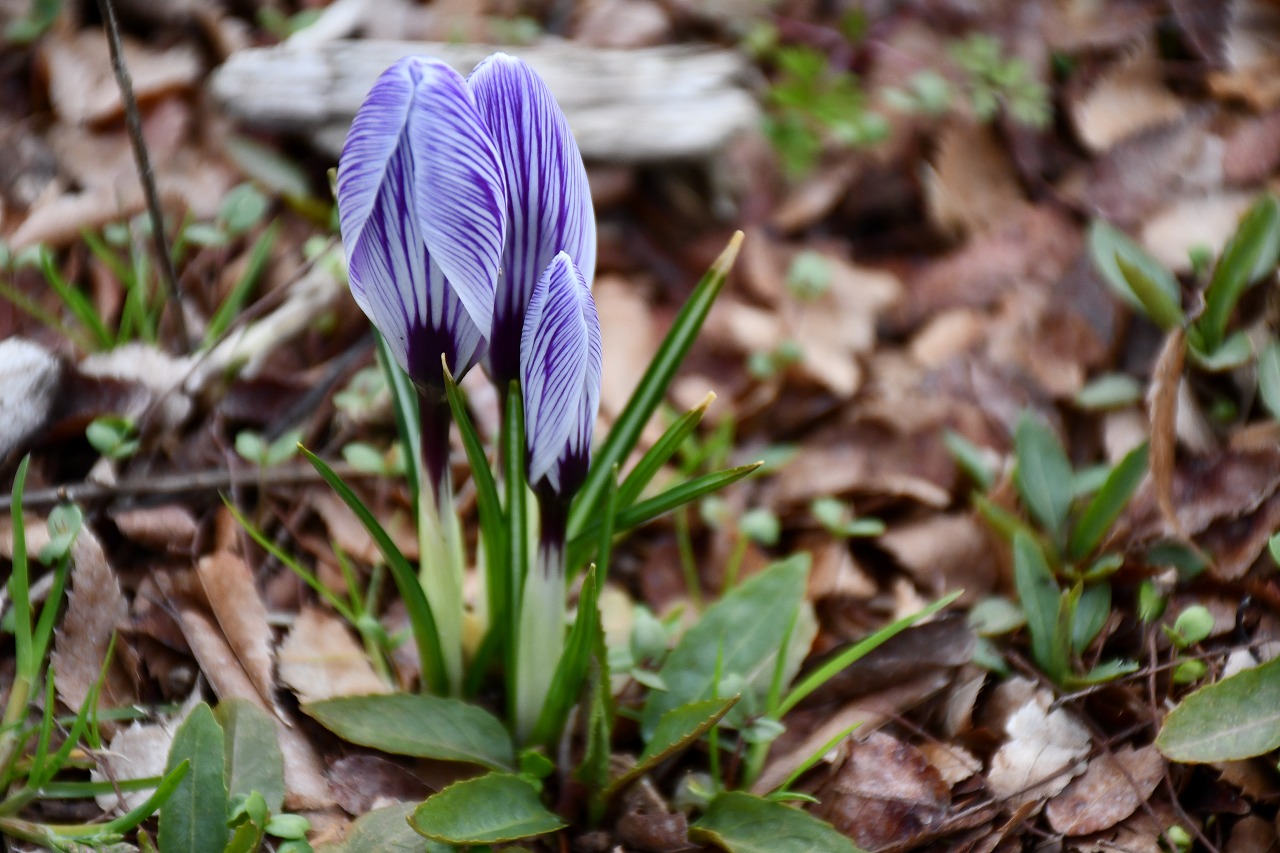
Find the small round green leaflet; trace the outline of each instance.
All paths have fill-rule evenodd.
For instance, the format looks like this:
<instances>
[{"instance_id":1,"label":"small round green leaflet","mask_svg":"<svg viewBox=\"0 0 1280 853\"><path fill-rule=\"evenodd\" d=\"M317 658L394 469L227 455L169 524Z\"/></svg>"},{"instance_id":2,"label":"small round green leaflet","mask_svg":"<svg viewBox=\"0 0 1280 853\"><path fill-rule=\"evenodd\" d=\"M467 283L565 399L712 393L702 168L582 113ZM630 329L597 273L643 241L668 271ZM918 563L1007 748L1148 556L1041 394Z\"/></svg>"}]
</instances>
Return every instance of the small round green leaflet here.
<instances>
[{"instance_id":1,"label":"small round green leaflet","mask_svg":"<svg viewBox=\"0 0 1280 853\"><path fill-rule=\"evenodd\" d=\"M1262 755L1280 747L1280 658L1255 667L1193 692L1167 716L1155 743L1160 752L1171 760L1186 763L1203 763L1238 760Z\"/></svg>"},{"instance_id":2,"label":"small round green leaflet","mask_svg":"<svg viewBox=\"0 0 1280 853\"><path fill-rule=\"evenodd\" d=\"M491 773L484 776L456 783L446 788L417 807L408 820L414 830L433 841L462 845L503 843L536 836L564 828L567 824L543 805L536 789L521 777L503 773Z\"/></svg>"}]
</instances>

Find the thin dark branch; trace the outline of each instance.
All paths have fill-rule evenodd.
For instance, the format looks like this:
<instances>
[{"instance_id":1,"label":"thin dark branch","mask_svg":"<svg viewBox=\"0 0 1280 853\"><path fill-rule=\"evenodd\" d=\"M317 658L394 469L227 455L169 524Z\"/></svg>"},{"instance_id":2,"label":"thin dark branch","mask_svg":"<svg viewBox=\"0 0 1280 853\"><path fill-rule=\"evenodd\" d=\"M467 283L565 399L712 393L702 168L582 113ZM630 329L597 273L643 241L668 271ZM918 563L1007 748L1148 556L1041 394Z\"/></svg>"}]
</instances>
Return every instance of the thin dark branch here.
<instances>
[{"instance_id":1,"label":"thin dark branch","mask_svg":"<svg viewBox=\"0 0 1280 853\"><path fill-rule=\"evenodd\" d=\"M120 481L114 484L85 483L71 484L27 492L24 496L23 505L25 509L49 508L60 503L73 502L84 505L125 498L161 497L224 491L236 486L290 487L321 482L321 477L311 466L294 464L269 468L259 475L256 469L250 468L233 471L225 468L184 473L152 476ZM345 480L382 476L353 468L347 464L334 462L331 467ZM12 494L0 495L0 511L9 511L12 504Z\"/></svg>"},{"instance_id":2,"label":"thin dark branch","mask_svg":"<svg viewBox=\"0 0 1280 853\"><path fill-rule=\"evenodd\" d=\"M176 272L166 241L163 216L153 170L143 134L140 115L129 72L124 60L119 28L112 0L98 0L98 5L104 20L113 68L121 94L129 137L144 193L150 222L154 249L158 257L166 299L172 303L174 320L181 351L185 352L190 345L181 303Z\"/></svg>"}]
</instances>

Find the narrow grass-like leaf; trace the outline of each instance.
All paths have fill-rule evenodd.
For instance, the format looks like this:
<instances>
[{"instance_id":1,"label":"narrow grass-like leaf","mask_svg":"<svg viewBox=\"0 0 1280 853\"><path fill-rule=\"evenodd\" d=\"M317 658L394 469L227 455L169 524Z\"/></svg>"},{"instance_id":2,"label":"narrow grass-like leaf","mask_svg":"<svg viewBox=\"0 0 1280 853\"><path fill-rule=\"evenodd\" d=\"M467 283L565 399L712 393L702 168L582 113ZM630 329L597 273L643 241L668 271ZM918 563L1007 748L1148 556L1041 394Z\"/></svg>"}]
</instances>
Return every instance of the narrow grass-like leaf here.
<instances>
[{"instance_id":1,"label":"narrow grass-like leaf","mask_svg":"<svg viewBox=\"0 0 1280 853\"><path fill-rule=\"evenodd\" d=\"M943 434L944 445L956 463L981 491L988 491L995 482L995 473L979 447L955 431L948 429Z\"/></svg>"},{"instance_id":2,"label":"narrow grass-like leaf","mask_svg":"<svg viewBox=\"0 0 1280 853\"><path fill-rule=\"evenodd\" d=\"M738 701L739 696L724 698L713 698L682 705L664 713L657 722L644 750L634 766L610 782L605 792L605 800L610 799L628 785L663 762L691 746L718 723Z\"/></svg>"},{"instance_id":3,"label":"narrow grass-like leaf","mask_svg":"<svg viewBox=\"0 0 1280 853\"><path fill-rule=\"evenodd\" d=\"M1258 358L1258 386L1261 399L1273 419L1280 419L1280 341L1271 339L1262 350Z\"/></svg>"},{"instance_id":4,"label":"narrow grass-like leaf","mask_svg":"<svg viewBox=\"0 0 1280 853\"><path fill-rule=\"evenodd\" d=\"M219 339L239 314L252 289L258 282L274 247L280 231L280 223L276 221L266 228L255 243L250 253L248 262L239 278L210 320L205 335L205 347L210 346Z\"/></svg>"},{"instance_id":5,"label":"narrow grass-like leaf","mask_svg":"<svg viewBox=\"0 0 1280 853\"><path fill-rule=\"evenodd\" d=\"M1065 673L1065 648L1057 648L1059 614L1062 603L1061 591L1048 566L1041 548L1029 534L1019 531L1014 538L1014 560L1015 584L1026 615L1034 659L1057 682Z\"/></svg>"},{"instance_id":6,"label":"narrow grass-like leaf","mask_svg":"<svg viewBox=\"0 0 1280 853\"><path fill-rule=\"evenodd\" d=\"M625 509L634 503L661 468L676 452L697 427L714 398L714 394L710 394L703 402L680 417L670 426L659 440L645 453L625 479L619 489L618 504Z\"/></svg>"},{"instance_id":7,"label":"narrow grass-like leaf","mask_svg":"<svg viewBox=\"0 0 1280 853\"><path fill-rule=\"evenodd\" d=\"M1222 343L1230 317L1243 293L1264 275L1274 269L1280 252L1280 205L1274 197L1268 194L1258 200L1242 219L1236 231L1224 248L1205 293L1205 308L1196 323L1207 351L1212 352Z\"/></svg>"},{"instance_id":8,"label":"narrow grass-like leaf","mask_svg":"<svg viewBox=\"0 0 1280 853\"><path fill-rule=\"evenodd\" d=\"M1082 559L1096 549L1130 500L1147 472L1149 453L1149 444L1145 442L1125 456L1111 471L1084 511L1072 532L1068 548L1068 557L1073 560Z\"/></svg>"},{"instance_id":9,"label":"narrow grass-like leaf","mask_svg":"<svg viewBox=\"0 0 1280 853\"><path fill-rule=\"evenodd\" d=\"M1160 752L1173 762L1200 763L1240 760L1266 754L1280 746L1280 657L1254 668L1248 669L1191 693L1166 717L1155 743Z\"/></svg>"},{"instance_id":10,"label":"narrow grass-like leaf","mask_svg":"<svg viewBox=\"0 0 1280 853\"><path fill-rule=\"evenodd\" d=\"M29 568L29 558L27 553L23 507L25 484L31 456L24 456L19 465L15 476L12 493L12 527L13 549L11 572L8 582L9 597L13 603L13 609L16 666L18 674L33 678L38 664L32 660L32 631ZM12 722L6 718L5 723ZM0 766L0 771L6 769Z\"/></svg>"},{"instance_id":11,"label":"narrow grass-like leaf","mask_svg":"<svg viewBox=\"0 0 1280 853\"><path fill-rule=\"evenodd\" d=\"M352 511L373 539L387 563L409 616L411 628L422 661L424 685L436 692L446 692L445 670L435 621L416 573L390 537L355 493L326 463L308 449L299 445L300 450L326 482L333 488Z\"/></svg>"},{"instance_id":12,"label":"narrow grass-like leaf","mask_svg":"<svg viewBox=\"0 0 1280 853\"><path fill-rule=\"evenodd\" d=\"M190 771L190 761L184 760L167 771L154 792L141 804L123 815L103 824L91 825L83 827L85 836L99 833L114 834L123 834L133 829L163 808L175 793Z\"/></svg>"},{"instance_id":13,"label":"narrow grass-like leaf","mask_svg":"<svg viewBox=\"0 0 1280 853\"><path fill-rule=\"evenodd\" d=\"M1208 372L1218 373L1230 371L1243 367L1253 358L1254 354L1252 341L1244 330L1238 330L1229 335L1222 343L1212 350L1205 349L1203 344L1198 344L1196 336L1189 329L1188 340L1188 354L1193 363L1199 368Z\"/></svg>"},{"instance_id":14,"label":"narrow grass-like leaf","mask_svg":"<svg viewBox=\"0 0 1280 853\"><path fill-rule=\"evenodd\" d=\"M618 512L615 523L616 533L623 533L687 504L707 494L723 488L747 476L759 468L759 462L701 476L675 486L658 495ZM597 520L570 539L567 550L567 567L570 572L590 561L598 546L601 522Z\"/></svg>"},{"instance_id":15,"label":"narrow grass-like leaf","mask_svg":"<svg viewBox=\"0 0 1280 853\"><path fill-rule=\"evenodd\" d=\"M519 604L522 600L524 579L528 571L530 534L529 530L528 497L524 462L525 446L523 400L518 382L512 381L507 391L500 440L505 482L506 553L503 561L508 575L507 587L510 593L506 669L510 719L516 719L517 675L517 653L515 645L520 629Z\"/></svg>"},{"instance_id":16,"label":"narrow grass-like leaf","mask_svg":"<svg viewBox=\"0 0 1280 853\"><path fill-rule=\"evenodd\" d=\"M602 631L598 607L599 585L597 568L593 566L588 570L582 585L578 606L578 613L555 671L551 686L538 720L528 743L547 745L554 743L574 702L578 699L588 669L596 633Z\"/></svg>"},{"instance_id":17,"label":"narrow grass-like leaf","mask_svg":"<svg viewBox=\"0 0 1280 853\"><path fill-rule=\"evenodd\" d=\"M907 628L929 617L954 602L964 592L960 590L949 594L916 613L900 619L880 629L832 658L793 687L787 695L778 705L776 713L780 718L832 677L882 644Z\"/></svg>"},{"instance_id":18,"label":"narrow grass-like leaf","mask_svg":"<svg viewBox=\"0 0 1280 853\"><path fill-rule=\"evenodd\" d=\"M740 792L725 792L715 798L704 815L689 828L689 838L694 842L713 845L731 853L862 853L849 839L828 824L801 810L767 799Z\"/></svg>"},{"instance_id":19,"label":"narrow grass-like leaf","mask_svg":"<svg viewBox=\"0 0 1280 853\"><path fill-rule=\"evenodd\" d=\"M583 758L572 777L584 785L588 792L588 819L593 826L603 818L606 804L604 793L607 786L611 762L613 721L615 713L608 661L608 654L603 631L596 633L588 674L587 697L584 708L585 724Z\"/></svg>"},{"instance_id":20,"label":"narrow grass-like leaf","mask_svg":"<svg viewBox=\"0 0 1280 853\"><path fill-rule=\"evenodd\" d=\"M1173 275L1124 234L1108 224L1099 220L1093 223L1088 234L1089 250L1096 267L1113 290L1135 308L1148 315L1157 325L1166 330L1183 325L1180 287Z\"/></svg>"},{"instance_id":21,"label":"narrow grass-like leaf","mask_svg":"<svg viewBox=\"0 0 1280 853\"><path fill-rule=\"evenodd\" d=\"M455 699L429 695L400 693L342 697L305 704L302 709L320 724L349 742L394 754L471 763L495 770L513 770L516 766L515 752L510 735L499 720L481 707Z\"/></svg>"},{"instance_id":22,"label":"narrow grass-like leaf","mask_svg":"<svg viewBox=\"0 0 1280 853\"><path fill-rule=\"evenodd\" d=\"M769 793L785 792L809 770L821 761L834 748L860 726L862 722L857 722L845 728L817 749L806 758L779 784Z\"/></svg>"},{"instance_id":23,"label":"narrow grass-like leaf","mask_svg":"<svg viewBox=\"0 0 1280 853\"><path fill-rule=\"evenodd\" d=\"M188 762L191 769L161 810L157 842L161 853L222 853L229 835L227 827L228 796L224 775L224 734L208 704L200 703L177 730L169 753L167 773L172 773L181 763Z\"/></svg>"},{"instance_id":24,"label":"narrow grass-like leaf","mask_svg":"<svg viewBox=\"0 0 1280 853\"><path fill-rule=\"evenodd\" d=\"M1052 430L1027 411L1019 417L1015 430L1015 448L1016 466L1014 476L1015 485L1028 511L1056 541L1061 537L1073 496L1073 470L1062 445Z\"/></svg>"},{"instance_id":25,"label":"narrow grass-like leaf","mask_svg":"<svg viewBox=\"0 0 1280 853\"><path fill-rule=\"evenodd\" d=\"M266 712L248 700L234 698L222 701L215 710L215 716L225 732L225 777L230 799L256 791L265 799L268 808L273 814L281 811L285 794L284 765L283 754L278 741L274 721Z\"/></svg>"},{"instance_id":26,"label":"narrow grass-like leaf","mask_svg":"<svg viewBox=\"0 0 1280 853\"><path fill-rule=\"evenodd\" d=\"M613 467L624 463L660 402L698 334L707 315L730 272L742 242L742 232L737 232L729 244L695 288L676 318L629 400L610 429L608 437L594 453L590 472L576 499L570 518L569 534L574 537L596 515L603 500Z\"/></svg>"},{"instance_id":27,"label":"narrow grass-like leaf","mask_svg":"<svg viewBox=\"0 0 1280 853\"><path fill-rule=\"evenodd\" d=\"M506 526L497 484L482 442L471 418L464 397L445 364L444 368L445 386L449 404L467 456L476 490L480 532L484 549L486 591L490 632L497 646L495 652L502 655L508 641L512 603L511 575L505 564L507 556Z\"/></svg>"},{"instance_id":28,"label":"narrow grass-like leaf","mask_svg":"<svg viewBox=\"0 0 1280 853\"><path fill-rule=\"evenodd\" d=\"M75 342L77 346L83 350L94 350L94 342L77 331L69 328L58 318L43 308L40 304L21 292L0 281L0 296L45 326L65 337Z\"/></svg>"},{"instance_id":29,"label":"narrow grass-like leaf","mask_svg":"<svg viewBox=\"0 0 1280 853\"><path fill-rule=\"evenodd\" d=\"M429 798L415 809L409 820L415 831L432 840L459 845L498 844L537 836L564 828L566 824L542 804L537 790L522 777L504 773L491 773L484 776L455 783Z\"/></svg>"},{"instance_id":30,"label":"narrow grass-like leaf","mask_svg":"<svg viewBox=\"0 0 1280 853\"><path fill-rule=\"evenodd\" d=\"M77 320L90 334L97 347L105 350L115 344L115 337L98 314L96 308L86 295L63 279L56 267L53 252L43 248L40 252L40 266L45 279Z\"/></svg>"},{"instance_id":31,"label":"narrow grass-like leaf","mask_svg":"<svg viewBox=\"0 0 1280 853\"><path fill-rule=\"evenodd\" d=\"M399 366L382 335L375 330L374 335L378 351L378 360L383 372L392 401L392 409L402 447L406 456L405 473L412 502L412 517L417 519L420 488L419 474L421 465L421 436L417 392L408 376Z\"/></svg>"}]
</instances>

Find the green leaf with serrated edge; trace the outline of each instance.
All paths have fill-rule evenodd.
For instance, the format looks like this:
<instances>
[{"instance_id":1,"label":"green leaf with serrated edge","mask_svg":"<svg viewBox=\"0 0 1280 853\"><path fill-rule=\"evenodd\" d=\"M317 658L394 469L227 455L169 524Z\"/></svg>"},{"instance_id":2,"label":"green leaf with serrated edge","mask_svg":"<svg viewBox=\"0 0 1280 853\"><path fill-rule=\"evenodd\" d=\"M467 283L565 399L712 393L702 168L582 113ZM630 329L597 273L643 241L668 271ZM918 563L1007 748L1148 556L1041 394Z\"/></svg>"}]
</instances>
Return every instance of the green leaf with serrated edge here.
<instances>
[{"instance_id":1,"label":"green leaf with serrated edge","mask_svg":"<svg viewBox=\"0 0 1280 853\"><path fill-rule=\"evenodd\" d=\"M416 832L408 822L418 803L399 803L366 813L354 822L343 844L337 848L323 848L326 853L447 853L455 848L426 838Z\"/></svg>"},{"instance_id":2,"label":"green leaf with serrated edge","mask_svg":"<svg viewBox=\"0 0 1280 853\"><path fill-rule=\"evenodd\" d=\"M221 702L215 710L215 716L225 732L225 775L230 799L256 791L265 799L268 809L273 813L280 813L285 795L284 759L277 737L275 723L270 715L255 704L243 699L232 698Z\"/></svg>"},{"instance_id":3,"label":"green leaf with serrated edge","mask_svg":"<svg viewBox=\"0 0 1280 853\"><path fill-rule=\"evenodd\" d=\"M416 573L390 537L355 493L326 463L308 449L300 445L300 450L321 476L352 511L373 539L388 566L409 616L411 628L422 663L424 685L436 692L446 691L444 662L441 653L435 621Z\"/></svg>"},{"instance_id":4,"label":"green leaf with serrated edge","mask_svg":"<svg viewBox=\"0 0 1280 853\"><path fill-rule=\"evenodd\" d=\"M1177 280L1164 267L1121 232L1100 219L1091 225L1088 235L1089 250L1095 266L1111 289L1136 309L1145 313L1165 329L1182 324L1181 293ZM1145 289L1142 295L1135 291L1133 283L1121 268L1121 259L1138 273L1139 286ZM1157 314L1167 321L1176 317L1173 326L1164 326L1160 320L1156 320ZM1148 301L1155 306L1154 310L1147 305Z\"/></svg>"},{"instance_id":5,"label":"green leaf with serrated edge","mask_svg":"<svg viewBox=\"0 0 1280 853\"><path fill-rule=\"evenodd\" d=\"M1258 355L1258 382L1259 394L1265 406L1273 419L1280 419L1280 342L1272 338Z\"/></svg>"},{"instance_id":6,"label":"green leaf with serrated edge","mask_svg":"<svg viewBox=\"0 0 1280 853\"><path fill-rule=\"evenodd\" d=\"M1160 752L1173 762L1200 763L1240 760L1266 754L1280 746L1280 657L1254 668L1248 669L1191 693L1167 715L1155 743Z\"/></svg>"},{"instance_id":7,"label":"green leaf with serrated edge","mask_svg":"<svg viewBox=\"0 0 1280 853\"><path fill-rule=\"evenodd\" d=\"M1245 215L1224 249L1205 292L1205 308L1196 322L1207 351L1213 352L1222 341L1230 317L1243 293L1263 276L1274 269L1280 252L1280 205L1272 195L1263 195Z\"/></svg>"},{"instance_id":8,"label":"green leaf with serrated edge","mask_svg":"<svg viewBox=\"0 0 1280 853\"><path fill-rule=\"evenodd\" d=\"M382 694L333 698L303 705L304 712L328 729L347 741L394 754L466 762L497 770L513 770L516 766L515 750L508 732L499 720L483 708L456 699L420 694Z\"/></svg>"},{"instance_id":9,"label":"green leaf with serrated edge","mask_svg":"<svg viewBox=\"0 0 1280 853\"><path fill-rule=\"evenodd\" d=\"M1112 373L1097 377L1089 382L1076 394L1074 401L1077 406L1083 409L1094 411L1122 408L1138 403L1142 400L1144 391L1142 384L1135 377L1122 373Z\"/></svg>"},{"instance_id":10,"label":"green leaf with serrated edge","mask_svg":"<svg viewBox=\"0 0 1280 853\"><path fill-rule=\"evenodd\" d=\"M415 809L409 820L415 831L432 840L452 844L497 844L538 836L564 828L566 823L543 806L538 792L530 783L518 776L502 773L491 773L484 776L455 783L429 798Z\"/></svg>"},{"instance_id":11,"label":"green leaf with serrated edge","mask_svg":"<svg viewBox=\"0 0 1280 853\"><path fill-rule=\"evenodd\" d=\"M481 440L472 421L462 393L445 364L445 392L467 456L475 486L481 538L484 546L486 597L491 633L497 646L495 650L500 655L506 646L511 618L511 578L505 564L507 554L506 529L498 488Z\"/></svg>"},{"instance_id":12,"label":"green leaf with serrated edge","mask_svg":"<svg viewBox=\"0 0 1280 853\"><path fill-rule=\"evenodd\" d=\"M847 837L836 830L832 826L801 810L767 799L740 792L728 792L717 795L704 815L689 828L689 839L694 842L714 845L730 853L862 853Z\"/></svg>"},{"instance_id":13,"label":"green leaf with serrated edge","mask_svg":"<svg viewBox=\"0 0 1280 853\"><path fill-rule=\"evenodd\" d=\"M1254 357L1253 343L1245 331L1239 330L1231 334L1213 352L1202 352L1194 346L1189 347L1188 353L1193 364L1199 368L1208 372L1219 373L1235 370L1244 366Z\"/></svg>"},{"instance_id":14,"label":"green leaf with serrated edge","mask_svg":"<svg viewBox=\"0 0 1280 853\"><path fill-rule=\"evenodd\" d=\"M1125 257L1117 255L1116 263L1134 293L1143 304L1143 308L1150 319L1161 329L1166 332L1182 326L1185 322L1185 317L1179 304L1167 299L1164 289L1149 274L1148 270Z\"/></svg>"},{"instance_id":15,"label":"green leaf with serrated edge","mask_svg":"<svg viewBox=\"0 0 1280 853\"><path fill-rule=\"evenodd\" d=\"M1076 560L1084 558L1096 549L1130 500L1146 474L1148 466L1149 445L1145 442L1138 447L1130 451L1111 471L1102 485L1087 506L1072 532L1067 550L1069 559Z\"/></svg>"},{"instance_id":16,"label":"green leaf with serrated edge","mask_svg":"<svg viewBox=\"0 0 1280 853\"><path fill-rule=\"evenodd\" d=\"M697 336L710 309L726 280L735 260L743 238L742 232L737 232L726 248L697 285L677 316L629 400L613 424L606 439L594 452L591 468L586 481L577 496L571 513L569 531L572 538L595 516L605 495L610 474L614 466L623 464L666 393L667 389Z\"/></svg>"},{"instance_id":17,"label":"green leaf with serrated edge","mask_svg":"<svg viewBox=\"0 0 1280 853\"><path fill-rule=\"evenodd\" d=\"M701 404L680 416L639 460L625 479L619 489L619 506L624 509L632 505L662 467L673 456L702 420L708 407L714 398L714 394L710 394Z\"/></svg>"},{"instance_id":18,"label":"green leaf with serrated edge","mask_svg":"<svg viewBox=\"0 0 1280 853\"><path fill-rule=\"evenodd\" d=\"M1039 546L1030 535L1019 531L1014 538L1014 561L1015 583L1021 603L1026 613L1034 659L1051 677L1057 680L1065 673L1065 648L1057 648L1059 615L1062 602L1062 594Z\"/></svg>"},{"instance_id":19,"label":"green leaf with serrated edge","mask_svg":"<svg viewBox=\"0 0 1280 853\"><path fill-rule=\"evenodd\" d=\"M1070 639L1072 651L1080 655L1097 636L1106 622L1111 610L1111 584L1103 582L1084 586L1076 603L1072 616L1071 635Z\"/></svg>"},{"instance_id":20,"label":"green leaf with serrated edge","mask_svg":"<svg viewBox=\"0 0 1280 853\"><path fill-rule=\"evenodd\" d=\"M623 533L687 504L705 495L719 490L751 474L761 466L759 462L701 476L675 486L651 498L634 505L618 513L615 522L616 533ZM599 520L584 528L581 533L571 539L568 545L566 566L572 571L590 561L595 553L599 542Z\"/></svg>"},{"instance_id":21,"label":"green leaf with serrated edge","mask_svg":"<svg viewBox=\"0 0 1280 853\"><path fill-rule=\"evenodd\" d=\"M1022 412L1015 429L1015 484L1028 511L1056 541L1061 535L1072 500L1073 470L1062 446L1054 432L1028 412Z\"/></svg>"},{"instance_id":22,"label":"green leaf with serrated edge","mask_svg":"<svg viewBox=\"0 0 1280 853\"><path fill-rule=\"evenodd\" d=\"M610 782L605 793L606 800L610 798L659 764L691 746L718 723L738 701L740 697L734 696L726 699L716 698L699 701L680 706L664 713L658 721L640 757L634 766Z\"/></svg>"},{"instance_id":23,"label":"green leaf with serrated edge","mask_svg":"<svg viewBox=\"0 0 1280 853\"><path fill-rule=\"evenodd\" d=\"M895 621L832 657L794 686L777 707L774 715L781 717L832 677L907 628L929 617L954 602L963 594L963 590L957 590L917 612Z\"/></svg>"},{"instance_id":24,"label":"green leaf with serrated edge","mask_svg":"<svg viewBox=\"0 0 1280 853\"><path fill-rule=\"evenodd\" d=\"M747 687L762 698L767 690L777 655L794 617L794 611L803 604L809 568L808 554L798 554L788 559L775 563L735 588L708 608L694 625L688 629L665 661L658 674L668 687L668 691L650 694L641 721L642 734L651 735L663 714L688 703L709 698L713 695L718 655L723 648L722 671L724 676L740 676Z\"/></svg>"},{"instance_id":25,"label":"green leaf with serrated edge","mask_svg":"<svg viewBox=\"0 0 1280 853\"><path fill-rule=\"evenodd\" d=\"M169 752L166 773L172 773L182 762L189 762L189 771L161 809L157 842L162 853L222 853L229 836L227 825L228 797L224 774L224 735L210 707L200 702L177 730Z\"/></svg>"}]
</instances>

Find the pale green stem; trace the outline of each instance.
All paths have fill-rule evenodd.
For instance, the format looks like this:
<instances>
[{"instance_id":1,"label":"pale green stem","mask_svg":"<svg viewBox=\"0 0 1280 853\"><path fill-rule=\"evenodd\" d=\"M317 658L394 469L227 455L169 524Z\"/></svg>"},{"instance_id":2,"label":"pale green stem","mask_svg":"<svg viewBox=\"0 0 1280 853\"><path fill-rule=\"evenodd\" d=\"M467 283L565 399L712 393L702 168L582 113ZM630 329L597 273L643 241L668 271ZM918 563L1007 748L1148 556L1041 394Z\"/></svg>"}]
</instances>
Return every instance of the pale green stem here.
<instances>
[{"instance_id":1,"label":"pale green stem","mask_svg":"<svg viewBox=\"0 0 1280 853\"><path fill-rule=\"evenodd\" d=\"M450 695L461 694L463 675L462 650L464 557L461 530L454 504L451 479L447 472L439 484L432 484L430 476L422 480L424 491L419 500L419 514L420 580L435 620Z\"/></svg>"},{"instance_id":2,"label":"pale green stem","mask_svg":"<svg viewBox=\"0 0 1280 853\"><path fill-rule=\"evenodd\" d=\"M532 733L542 712L564 646L566 586L563 543L544 539L539 546L535 564L526 579L520 605L519 633L517 638L516 733L518 741L524 742Z\"/></svg>"}]
</instances>

